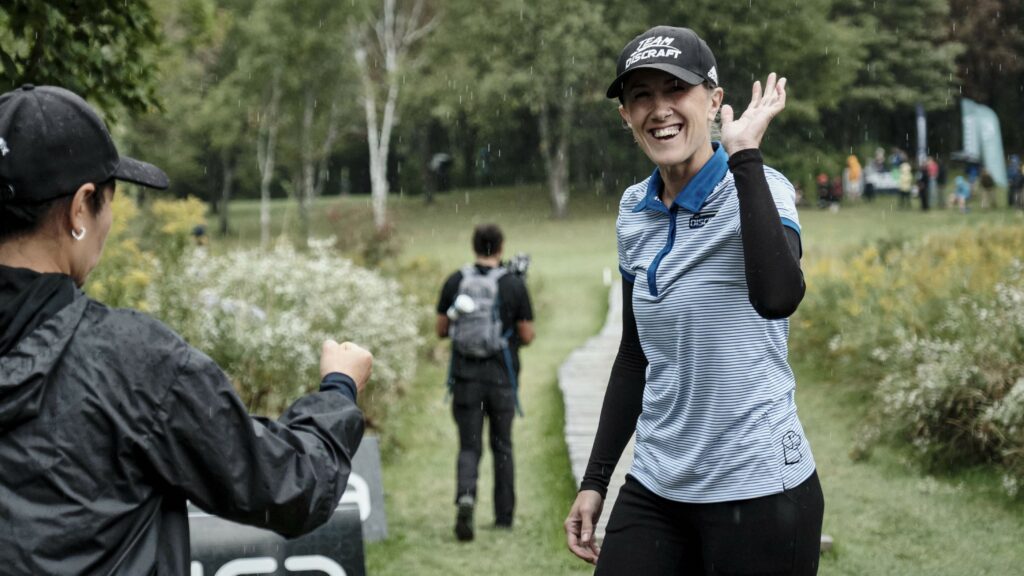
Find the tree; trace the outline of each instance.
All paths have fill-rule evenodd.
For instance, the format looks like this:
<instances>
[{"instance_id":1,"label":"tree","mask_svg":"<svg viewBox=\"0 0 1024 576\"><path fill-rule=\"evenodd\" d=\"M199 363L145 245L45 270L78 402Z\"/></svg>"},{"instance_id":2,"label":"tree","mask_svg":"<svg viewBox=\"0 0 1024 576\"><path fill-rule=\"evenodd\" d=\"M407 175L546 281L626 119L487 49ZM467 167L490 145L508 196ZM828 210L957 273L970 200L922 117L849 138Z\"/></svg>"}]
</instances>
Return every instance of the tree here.
<instances>
[{"instance_id":1,"label":"tree","mask_svg":"<svg viewBox=\"0 0 1024 576\"><path fill-rule=\"evenodd\" d=\"M946 24L949 20L949 0L908 0L900 2L877 2L870 0L835 0L832 11L833 19L855 32L858 44L857 71L856 81L851 85L833 122L847 140L865 139L907 144L907 134L913 134L915 105L920 104L928 111L937 111L953 108L957 102L955 59L962 49L960 44L950 40Z\"/></svg>"},{"instance_id":2,"label":"tree","mask_svg":"<svg viewBox=\"0 0 1024 576\"><path fill-rule=\"evenodd\" d=\"M240 89L230 82L228 72L236 66L238 44L238 23L245 10L237 5L239 0L183 0L179 2L154 4L154 11L164 42L154 50L154 57L161 64L155 76L164 102L162 110L150 110L131 119L130 126L119 139L128 150L138 149L142 155L164 168L171 178L173 192L180 197L191 195L207 201L219 217L221 233L226 233L228 228L228 206L239 179L252 175L240 162L246 140L245 108L240 105Z\"/></svg>"},{"instance_id":3,"label":"tree","mask_svg":"<svg viewBox=\"0 0 1024 576\"><path fill-rule=\"evenodd\" d=\"M1008 122L1013 126L1024 126L1024 29L1020 26L1024 18L1024 4L1017 0L951 0L950 31L952 39L962 44L965 50L956 58L957 75L962 82L962 92L964 96L991 106L1004 122ZM1018 150L1024 148L1024 130L1003 129L1003 137L1008 148Z\"/></svg>"},{"instance_id":4,"label":"tree","mask_svg":"<svg viewBox=\"0 0 1024 576\"><path fill-rule=\"evenodd\" d=\"M150 49L158 44L157 26L148 3L116 0L5 0L0 6L0 91L6 91L25 83L58 85L73 91L98 105L110 116L121 106L133 113L141 112L157 105L155 74Z\"/></svg>"},{"instance_id":5,"label":"tree","mask_svg":"<svg viewBox=\"0 0 1024 576\"><path fill-rule=\"evenodd\" d=\"M353 52L363 89L362 99L366 118L367 136L370 157L371 193L375 228L382 233L387 225L386 205L389 187L387 170L392 130L396 122L396 112L402 81L402 74L410 65L412 47L435 27L437 19L427 19L424 0L413 0L409 6L399 6L398 0L382 0L381 13L367 17L363 22L355 24L352 29Z\"/></svg>"},{"instance_id":6,"label":"tree","mask_svg":"<svg viewBox=\"0 0 1024 576\"><path fill-rule=\"evenodd\" d=\"M603 98L603 69L595 66L609 37L602 6L590 0L570 0L554 3L537 0L527 0L519 3L501 2L484 11L474 2L452 2L446 50L464 52L463 59L468 67L457 83L469 88L469 95L479 101L463 105L473 123L485 132L498 120L499 110L505 110L504 117L512 120L516 109L527 109L535 124L538 137L538 152L544 167L554 217L567 217L570 192L570 151L578 125L578 112L581 101ZM458 74L450 67L445 74Z\"/></svg>"},{"instance_id":7,"label":"tree","mask_svg":"<svg viewBox=\"0 0 1024 576\"><path fill-rule=\"evenodd\" d=\"M275 165L280 111L281 87L281 69L277 68L273 72L268 90L269 94L264 98L265 105L261 107L258 119L257 149L256 153L260 178L260 250L267 250L270 245L270 186L272 182Z\"/></svg>"}]
</instances>

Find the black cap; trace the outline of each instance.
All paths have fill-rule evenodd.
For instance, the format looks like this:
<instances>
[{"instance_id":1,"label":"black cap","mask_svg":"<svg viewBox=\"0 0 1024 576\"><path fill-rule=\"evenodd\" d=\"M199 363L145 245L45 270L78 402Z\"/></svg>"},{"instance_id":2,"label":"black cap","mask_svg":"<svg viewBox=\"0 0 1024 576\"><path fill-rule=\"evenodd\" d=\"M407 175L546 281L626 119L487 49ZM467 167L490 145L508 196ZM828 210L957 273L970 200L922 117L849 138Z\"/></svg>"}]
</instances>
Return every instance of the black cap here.
<instances>
[{"instance_id":1,"label":"black cap","mask_svg":"<svg viewBox=\"0 0 1024 576\"><path fill-rule=\"evenodd\" d=\"M718 86L718 80L715 57L707 45L692 29L664 26L657 26L641 34L629 42L621 52L617 63L616 78L609 87L606 94L608 98L617 98L621 96L626 76L637 69L648 68L664 71L694 86L707 81L713 86Z\"/></svg>"},{"instance_id":2,"label":"black cap","mask_svg":"<svg viewBox=\"0 0 1024 576\"><path fill-rule=\"evenodd\" d=\"M0 202L19 203L40 203L74 193L82 184L103 182L111 178L159 189L168 188L168 178L162 170L150 164L119 155L106 126L97 114L82 98L67 90L58 87L26 85L0 96Z\"/></svg>"}]
</instances>

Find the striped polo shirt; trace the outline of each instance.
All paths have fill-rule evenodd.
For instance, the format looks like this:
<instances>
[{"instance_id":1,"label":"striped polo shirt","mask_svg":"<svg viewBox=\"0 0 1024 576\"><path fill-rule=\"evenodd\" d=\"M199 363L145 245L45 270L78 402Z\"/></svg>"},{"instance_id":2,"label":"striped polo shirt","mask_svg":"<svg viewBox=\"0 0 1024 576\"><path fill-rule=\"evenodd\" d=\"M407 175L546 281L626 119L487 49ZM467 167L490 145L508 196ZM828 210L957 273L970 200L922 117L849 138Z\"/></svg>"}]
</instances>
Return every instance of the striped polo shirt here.
<instances>
[{"instance_id":1,"label":"striped polo shirt","mask_svg":"<svg viewBox=\"0 0 1024 576\"><path fill-rule=\"evenodd\" d=\"M632 303L642 348L649 362L631 474L653 493L673 501L703 503L748 499L774 494L796 486L812 474L816 466L795 409L795 378L787 360L788 320L763 319L749 303L744 267L738 197L725 150L716 141L713 156L667 208L658 198L662 182L657 168L648 179L627 189L621 199L617 227L620 268L624 277L634 283ZM793 186L782 174L765 166L766 179L784 225L800 231Z\"/></svg>"}]
</instances>

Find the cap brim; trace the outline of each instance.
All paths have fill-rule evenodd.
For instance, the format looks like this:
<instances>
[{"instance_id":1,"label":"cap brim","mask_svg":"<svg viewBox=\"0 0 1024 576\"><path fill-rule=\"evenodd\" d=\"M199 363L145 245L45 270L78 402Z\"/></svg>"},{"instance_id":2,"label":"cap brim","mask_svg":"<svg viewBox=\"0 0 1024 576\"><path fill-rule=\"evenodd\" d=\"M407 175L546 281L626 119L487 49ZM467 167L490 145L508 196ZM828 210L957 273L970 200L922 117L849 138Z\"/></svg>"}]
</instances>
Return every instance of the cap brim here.
<instances>
[{"instance_id":1,"label":"cap brim","mask_svg":"<svg viewBox=\"0 0 1024 576\"><path fill-rule=\"evenodd\" d=\"M612 83L609 87L606 93L606 98L617 98L621 96L624 86L624 82L627 76L636 71L642 69L654 69L663 71L691 85L697 85L703 83L706 79L695 73L675 65L664 63L651 63L638 65L633 67L619 75Z\"/></svg>"},{"instance_id":2,"label":"cap brim","mask_svg":"<svg viewBox=\"0 0 1024 576\"><path fill-rule=\"evenodd\" d=\"M166 174L162 170L151 164L128 157L120 156L120 162L113 175L115 179L161 190L168 188L169 184L169 180Z\"/></svg>"}]
</instances>

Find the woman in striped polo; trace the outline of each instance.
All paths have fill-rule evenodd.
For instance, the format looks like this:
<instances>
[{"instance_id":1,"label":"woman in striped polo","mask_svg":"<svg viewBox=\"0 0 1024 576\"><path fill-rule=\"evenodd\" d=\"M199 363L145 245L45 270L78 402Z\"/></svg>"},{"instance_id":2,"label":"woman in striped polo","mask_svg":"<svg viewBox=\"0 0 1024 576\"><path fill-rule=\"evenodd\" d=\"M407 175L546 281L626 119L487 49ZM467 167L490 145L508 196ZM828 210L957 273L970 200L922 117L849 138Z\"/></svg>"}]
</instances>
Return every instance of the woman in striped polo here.
<instances>
[{"instance_id":1,"label":"woman in striped polo","mask_svg":"<svg viewBox=\"0 0 1024 576\"><path fill-rule=\"evenodd\" d=\"M787 359L788 319L803 297L800 232L792 185L782 174L763 165L758 146L770 122L785 107L786 81L770 74L763 89L756 81L748 108L738 119L723 99L714 57L707 44L690 29L658 26L634 38L623 50L607 97L620 99L620 115L643 151L656 166L650 178L624 191L617 223L619 260L623 281L623 337L609 381L594 446L581 489L565 523L569 548L579 557L597 565L597 574L816 574L824 503L812 455L797 415L794 400L795 380ZM633 464L610 517L602 550L593 539L608 482L625 445L635 431L636 440ZM711 124L721 111L721 142L711 142Z\"/></svg>"}]
</instances>

